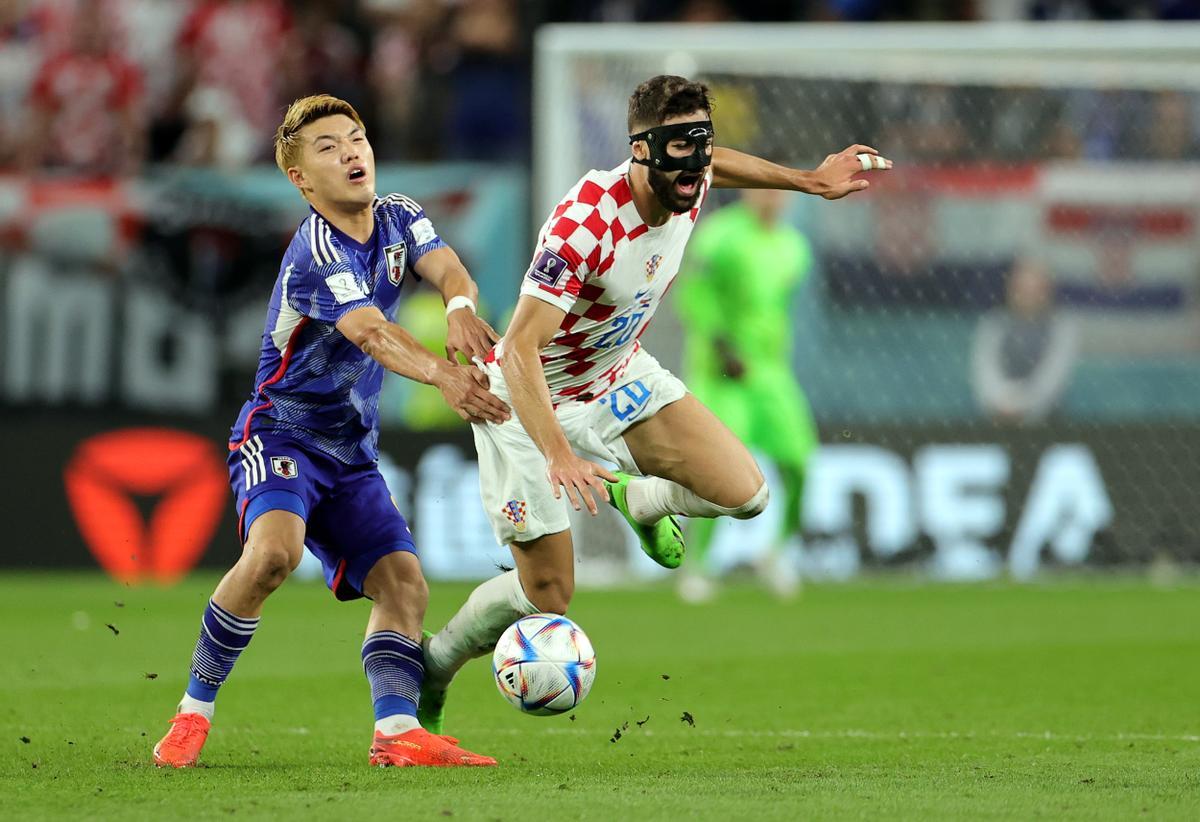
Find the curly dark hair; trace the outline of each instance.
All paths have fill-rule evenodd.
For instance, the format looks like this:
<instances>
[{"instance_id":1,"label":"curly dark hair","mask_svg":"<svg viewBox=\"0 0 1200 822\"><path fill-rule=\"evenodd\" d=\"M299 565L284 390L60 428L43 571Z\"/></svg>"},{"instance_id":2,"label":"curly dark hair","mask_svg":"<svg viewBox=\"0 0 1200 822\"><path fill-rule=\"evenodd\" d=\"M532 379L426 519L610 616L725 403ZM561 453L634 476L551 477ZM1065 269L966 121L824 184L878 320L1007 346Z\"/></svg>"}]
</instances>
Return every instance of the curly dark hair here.
<instances>
[{"instance_id":1,"label":"curly dark hair","mask_svg":"<svg viewBox=\"0 0 1200 822\"><path fill-rule=\"evenodd\" d=\"M708 87L704 83L691 81L683 77L671 75L658 75L640 84L634 91L629 99L627 122L629 133L636 133L662 124L666 119L700 110L711 113L713 106Z\"/></svg>"}]
</instances>

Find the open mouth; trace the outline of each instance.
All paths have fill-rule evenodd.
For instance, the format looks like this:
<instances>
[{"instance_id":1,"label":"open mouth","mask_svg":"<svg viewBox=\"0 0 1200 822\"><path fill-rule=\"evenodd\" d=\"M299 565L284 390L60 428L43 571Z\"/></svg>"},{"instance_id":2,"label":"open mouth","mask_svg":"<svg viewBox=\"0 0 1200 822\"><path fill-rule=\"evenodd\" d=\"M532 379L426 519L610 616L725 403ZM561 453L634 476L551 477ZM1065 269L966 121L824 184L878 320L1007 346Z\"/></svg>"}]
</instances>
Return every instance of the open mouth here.
<instances>
[{"instance_id":1,"label":"open mouth","mask_svg":"<svg viewBox=\"0 0 1200 822\"><path fill-rule=\"evenodd\" d=\"M357 166L350 169L347 176L349 181L353 183L364 181L366 178L366 169L360 166Z\"/></svg>"},{"instance_id":2,"label":"open mouth","mask_svg":"<svg viewBox=\"0 0 1200 822\"><path fill-rule=\"evenodd\" d=\"M674 184L678 193L685 198L693 196L697 190L701 180L701 175L697 173L681 173L676 179Z\"/></svg>"}]
</instances>

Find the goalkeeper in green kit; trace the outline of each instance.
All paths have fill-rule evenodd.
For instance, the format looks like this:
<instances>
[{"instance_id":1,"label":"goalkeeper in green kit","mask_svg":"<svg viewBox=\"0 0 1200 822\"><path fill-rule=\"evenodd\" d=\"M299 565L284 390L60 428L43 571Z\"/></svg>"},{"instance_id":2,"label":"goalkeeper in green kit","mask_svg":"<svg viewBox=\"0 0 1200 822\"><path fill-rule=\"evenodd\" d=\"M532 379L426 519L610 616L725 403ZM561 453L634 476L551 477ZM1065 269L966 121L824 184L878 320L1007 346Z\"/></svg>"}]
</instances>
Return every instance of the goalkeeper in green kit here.
<instances>
[{"instance_id":1,"label":"goalkeeper in green kit","mask_svg":"<svg viewBox=\"0 0 1200 822\"><path fill-rule=\"evenodd\" d=\"M749 447L771 459L782 477L784 509L781 530L758 567L768 585L780 596L794 595L799 583L797 568L783 553L799 540L803 484L807 459L818 443L816 427L806 399L791 369L791 301L811 266L811 248L802 233L779 218L786 202L782 190L745 189L741 201L722 209L699 225L692 238L687 276L681 279L677 307L685 332L685 366L691 391ZM692 519L688 536L690 565L680 579L680 596L689 601L706 601L716 592L707 559L717 520Z\"/></svg>"}]
</instances>

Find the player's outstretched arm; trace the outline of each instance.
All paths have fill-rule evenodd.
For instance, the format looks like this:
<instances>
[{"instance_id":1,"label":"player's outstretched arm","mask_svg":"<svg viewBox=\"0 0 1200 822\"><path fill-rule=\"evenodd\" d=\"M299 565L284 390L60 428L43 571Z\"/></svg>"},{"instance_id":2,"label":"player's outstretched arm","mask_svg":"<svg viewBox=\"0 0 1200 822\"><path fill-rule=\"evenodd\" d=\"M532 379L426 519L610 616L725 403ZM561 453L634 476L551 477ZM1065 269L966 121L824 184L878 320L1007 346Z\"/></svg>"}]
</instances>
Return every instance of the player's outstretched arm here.
<instances>
[{"instance_id":1,"label":"player's outstretched arm","mask_svg":"<svg viewBox=\"0 0 1200 822\"><path fill-rule=\"evenodd\" d=\"M403 328L389 321L377 307L371 306L348 311L336 324L337 329L349 340L387 369L402 376L437 387L448 403L464 420L502 422L511 416L505 404L489 391L487 377L473 365L464 366L442 359L425 348Z\"/></svg>"},{"instance_id":2,"label":"player's outstretched arm","mask_svg":"<svg viewBox=\"0 0 1200 822\"><path fill-rule=\"evenodd\" d=\"M426 253L414 265L415 272L440 292L447 307L447 339L446 354L448 359L454 360L458 352L465 354L468 360L486 355L499 336L488 323L476 315L478 288L458 256L450 247L442 247Z\"/></svg>"},{"instance_id":3,"label":"player's outstretched arm","mask_svg":"<svg viewBox=\"0 0 1200 822\"><path fill-rule=\"evenodd\" d=\"M748 154L724 147L715 148L713 154L713 186L720 188L766 188L797 191L833 200L868 187L870 183L864 179L855 179L855 175L864 171L886 170L892 168L892 162L880 156L877 150L868 146L855 144L835 154L828 155L818 168L810 171L788 168Z\"/></svg>"},{"instance_id":4,"label":"player's outstretched arm","mask_svg":"<svg viewBox=\"0 0 1200 822\"><path fill-rule=\"evenodd\" d=\"M561 498L561 489L565 489L574 510L581 510L581 500L593 516L598 512L593 489L607 502L608 494L601 478L616 482L617 478L606 469L575 454L555 415L540 356L541 352L561 326L566 313L555 305L524 294L519 300L505 337L500 366L509 390L513 407L526 431L547 460L547 474L556 498Z\"/></svg>"}]
</instances>

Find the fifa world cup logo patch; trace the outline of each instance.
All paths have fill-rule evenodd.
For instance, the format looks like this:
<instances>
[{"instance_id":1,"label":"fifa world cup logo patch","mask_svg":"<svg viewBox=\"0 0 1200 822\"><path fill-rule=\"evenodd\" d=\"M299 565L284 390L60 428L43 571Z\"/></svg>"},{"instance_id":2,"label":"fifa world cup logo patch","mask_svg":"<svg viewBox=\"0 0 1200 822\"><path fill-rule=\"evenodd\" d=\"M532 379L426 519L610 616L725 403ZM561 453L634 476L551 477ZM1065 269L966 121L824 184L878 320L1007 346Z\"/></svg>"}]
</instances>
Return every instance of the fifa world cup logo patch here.
<instances>
[{"instance_id":1,"label":"fifa world cup logo patch","mask_svg":"<svg viewBox=\"0 0 1200 822\"><path fill-rule=\"evenodd\" d=\"M655 276L663 258L662 255L656 254L650 257L646 263L646 278L647 282L651 281Z\"/></svg>"},{"instance_id":2,"label":"fifa world cup logo patch","mask_svg":"<svg viewBox=\"0 0 1200 822\"><path fill-rule=\"evenodd\" d=\"M527 507L526 502L521 500L510 500L503 506L502 510L504 514L514 526L515 530L519 533L525 532L527 525L527 521L526 517Z\"/></svg>"}]
</instances>

